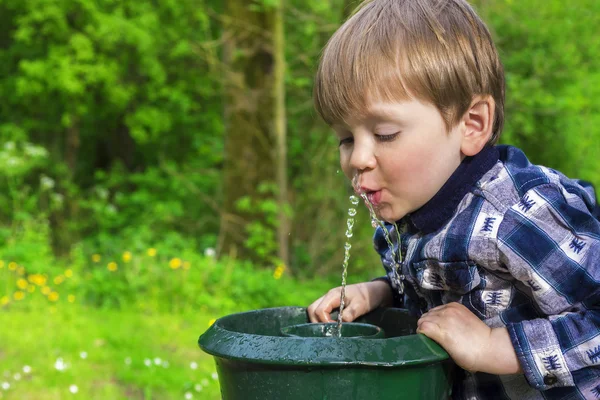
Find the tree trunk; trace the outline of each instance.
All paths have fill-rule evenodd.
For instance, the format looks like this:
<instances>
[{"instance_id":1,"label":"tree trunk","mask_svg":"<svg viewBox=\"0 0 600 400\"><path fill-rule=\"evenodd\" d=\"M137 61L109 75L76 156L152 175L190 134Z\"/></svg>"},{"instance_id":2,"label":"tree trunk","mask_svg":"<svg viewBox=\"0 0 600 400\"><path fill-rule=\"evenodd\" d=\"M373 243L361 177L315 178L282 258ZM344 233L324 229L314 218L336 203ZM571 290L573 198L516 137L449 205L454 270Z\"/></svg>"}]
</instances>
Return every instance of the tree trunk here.
<instances>
[{"instance_id":1,"label":"tree trunk","mask_svg":"<svg viewBox=\"0 0 600 400\"><path fill-rule=\"evenodd\" d=\"M283 5L283 0L281 0L274 16L274 31L275 77L274 87L275 109L275 127L277 158L277 178L279 214L278 235L278 254L279 258L284 265L289 266L289 246L290 224L289 217L286 211L288 205L287 178L287 124L285 100L285 73L286 69L285 58L285 41Z\"/></svg>"},{"instance_id":2,"label":"tree trunk","mask_svg":"<svg viewBox=\"0 0 600 400\"><path fill-rule=\"evenodd\" d=\"M273 224L272 229L279 229L272 239L279 251L263 246L262 253L246 248L245 243L248 237L247 228L250 223L258 222L265 226L269 226L269 219L258 211L239 208L237 204L242 198L252 199L251 205L255 208L258 203L271 200L280 205L286 201L287 189L285 162L285 116L283 88L283 55L276 52L283 51L283 28L278 9L264 6L260 9L250 8L247 0L227 0L225 4L224 27L224 59L228 68L225 72L225 147L223 179L223 207L218 250L222 254L236 254L246 258L261 259L278 257L287 262L287 238L283 241L283 231L286 227L285 222ZM266 183L278 188L278 194L259 190L259 186Z\"/></svg>"}]
</instances>

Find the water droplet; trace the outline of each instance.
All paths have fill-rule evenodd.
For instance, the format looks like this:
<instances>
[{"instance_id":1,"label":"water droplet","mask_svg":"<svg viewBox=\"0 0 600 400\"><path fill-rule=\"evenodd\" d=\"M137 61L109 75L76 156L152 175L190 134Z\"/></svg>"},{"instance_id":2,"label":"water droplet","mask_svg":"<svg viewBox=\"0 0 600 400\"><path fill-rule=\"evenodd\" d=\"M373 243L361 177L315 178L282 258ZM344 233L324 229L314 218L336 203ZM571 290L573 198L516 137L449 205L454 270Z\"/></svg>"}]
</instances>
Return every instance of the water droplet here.
<instances>
[{"instance_id":1,"label":"water droplet","mask_svg":"<svg viewBox=\"0 0 600 400\"><path fill-rule=\"evenodd\" d=\"M352 231L351 230L347 230L345 235L346 235L347 238L351 238L353 235Z\"/></svg>"},{"instance_id":2,"label":"water droplet","mask_svg":"<svg viewBox=\"0 0 600 400\"><path fill-rule=\"evenodd\" d=\"M359 198L353 195L351 197L350 195L350 200L353 205L358 205L359 201L360 201Z\"/></svg>"},{"instance_id":3,"label":"water droplet","mask_svg":"<svg viewBox=\"0 0 600 400\"><path fill-rule=\"evenodd\" d=\"M346 250L350 250L351 248L351 244L347 242L346 242L344 247Z\"/></svg>"},{"instance_id":4,"label":"water droplet","mask_svg":"<svg viewBox=\"0 0 600 400\"><path fill-rule=\"evenodd\" d=\"M377 220L376 219L372 219L371 222L372 227L375 228L378 226Z\"/></svg>"},{"instance_id":5,"label":"water droplet","mask_svg":"<svg viewBox=\"0 0 600 400\"><path fill-rule=\"evenodd\" d=\"M339 174L340 172L340 170L338 170L337 169L336 174Z\"/></svg>"},{"instance_id":6,"label":"water droplet","mask_svg":"<svg viewBox=\"0 0 600 400\"><path fill-rule=\"evenodd\" d=\"M354 219L353 218L349 218L347 221L347 225L348 229L349 230L351 231L353 227L354 223Z\"/></svg>"},{"instance_id":7,"label":"water droplet","mask_svg":"<svg viewBox=\"0 0 600 400\"><path fill-rule=\"evenodd\" d=\"M350 208L348 212L348 215L352 217L354 217L357 213L356 209L352 208Z\"/></svg>"}]
</instances>

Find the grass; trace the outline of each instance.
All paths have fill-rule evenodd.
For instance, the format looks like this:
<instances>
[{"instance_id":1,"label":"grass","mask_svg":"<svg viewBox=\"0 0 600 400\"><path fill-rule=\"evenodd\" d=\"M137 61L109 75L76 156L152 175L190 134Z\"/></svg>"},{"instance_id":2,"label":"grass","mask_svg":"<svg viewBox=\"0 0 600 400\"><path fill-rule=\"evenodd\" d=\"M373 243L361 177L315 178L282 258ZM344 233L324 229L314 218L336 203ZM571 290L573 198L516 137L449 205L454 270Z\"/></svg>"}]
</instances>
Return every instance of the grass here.
<instances>
[{"instance_id":1,"label":"grass","mask_svg":"<svg viewBox=\"0 0 600 400\"><path fill-rule=\"evenodd\" d=\"M63 307L48 306L26 309L0 308L0 399L40 400L77 399L198 399L209 400L221 398L212 357L202 352L197 345L197 339L207 328L211 320L217 316L194 313L176 315L170 314L146 314L130 311L100 310L73 304ZM60 371L61 358L66 368Z\"/></svg>"}]
</instances>

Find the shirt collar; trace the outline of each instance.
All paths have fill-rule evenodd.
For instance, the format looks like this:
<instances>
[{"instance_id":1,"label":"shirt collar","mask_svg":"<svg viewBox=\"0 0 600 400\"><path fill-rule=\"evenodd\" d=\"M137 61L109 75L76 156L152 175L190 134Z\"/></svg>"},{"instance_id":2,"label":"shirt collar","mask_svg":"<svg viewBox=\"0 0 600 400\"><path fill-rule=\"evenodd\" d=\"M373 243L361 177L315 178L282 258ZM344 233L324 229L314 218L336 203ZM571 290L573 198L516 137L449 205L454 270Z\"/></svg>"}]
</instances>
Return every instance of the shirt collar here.
<instances>
[{"instance_id":1,"label":"shirt collar","mask_svg":"<svg viewBox=\"0 0 600 400\"><path fill-rule=\"evenodd\" d=\"M496 164L499 159L499 152L496 147L491 146L485 148L474 156L469 157L465 157L459 166L433 198L420 208L407 216L407 220L412 227L421 232L426 234L434 232L441 228L451 218L459 204L465 196L482 176Z\"/></svg>"}]
</instances>

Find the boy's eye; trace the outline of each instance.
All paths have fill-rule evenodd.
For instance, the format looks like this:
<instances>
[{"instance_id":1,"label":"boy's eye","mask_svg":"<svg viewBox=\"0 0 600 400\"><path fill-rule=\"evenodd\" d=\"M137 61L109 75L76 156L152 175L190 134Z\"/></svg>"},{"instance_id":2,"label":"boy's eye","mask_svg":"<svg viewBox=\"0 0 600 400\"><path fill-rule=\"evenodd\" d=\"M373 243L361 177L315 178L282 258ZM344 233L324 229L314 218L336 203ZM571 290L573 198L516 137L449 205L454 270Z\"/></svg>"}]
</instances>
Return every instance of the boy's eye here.
<instances>
[{"instance_id":1,"label":"boy's eye","mask_svg":"<svg viewBox=\"0 0 600 400\"><path fill-rule=\"evenodd\" d=\"M397 132L392 134L387 134L383 135L381 134L377 134L375 135L377 139L378 140L382 142L389 142L395 140L400 133L401 132Z\"/></svg>"},{"instance_id":2,"label":"boy's eye","mask_svg":"<svg viewBox=\"0 0 600 400\"><path fill-rule=\"evenodd\" d=\"M348 138L341 139L339 143L339 146L346 145L344 144L349 144L353 143L353 137L346 137Z\"/></svg>"}]
</instances>

